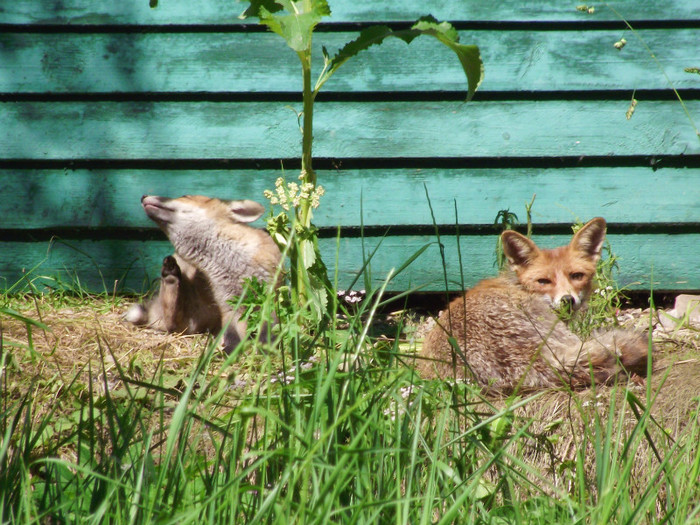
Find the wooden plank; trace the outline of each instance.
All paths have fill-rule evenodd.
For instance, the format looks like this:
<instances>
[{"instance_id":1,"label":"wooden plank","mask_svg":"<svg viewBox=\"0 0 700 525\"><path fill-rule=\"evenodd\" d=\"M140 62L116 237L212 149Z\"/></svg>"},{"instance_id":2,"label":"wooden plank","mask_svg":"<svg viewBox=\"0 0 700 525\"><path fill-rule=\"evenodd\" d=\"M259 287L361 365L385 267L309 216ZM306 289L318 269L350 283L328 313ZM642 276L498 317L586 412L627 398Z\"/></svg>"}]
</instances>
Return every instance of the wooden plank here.
<instances>
[{"instance_id":1,"label":"wooden plank","mask_svg":"<svg viewBox=\"0 0 700 525\"><path fill-rule=\"evenodd\" d=\"M700 169L625 168L507 169L382 169L318 171L318 180L327 190L313 221L320 227L353 226L429 225L433 223L425 192L427 188L437 225L455 224L455 201L460 224L492 224L499 209L509 209L525 220L524 205L537 193L533 216L536 223L566 224L600 215L612 223L700 223ZM224 198L249 198L267 204L262 191L274 188L274 182L282 173L278 170L243 171L231 170L194 171L132 170L0 170L0 205L3 229L34 229L64 227L98 228L103 227L149 228L153 226L142 211L139 203L142 193L175 197L183 194L202 194ZM286 173L289 179L294 180L295 173Z\"/></svg>"},{"instance_id":2,"label":"wooden plank","mask_svg":"<svg viewBox=\"0 0 700 525\"><path fill-rule=\"evenodd\" d=\"M178 33L42 34L0 33L0 92L10 93L191 92L300 92L301 82L298 59L276 35L265 33L254 35L238 33ZM489 31L461 31L462 41L480 45L486 72L481 91L554 91L620 89L667 89L669 83L637 38L619 31ZM453 54L431 39L418 39L409 47L397 40L390 40L348 62L323 89L330 92L387 91L464 91L466 86L463 72ZM700 40L695 29L667 29L636 32L653 52L676 89L698 88L697 76L683 71L700 56ZM346 42L356 37L356 33L326 33L316 38L316 72L322 68L321 44L333 53ZM625 35L629 44L621 51L616 50L612 44Z\"/></svg>"},{"instance_id":3,"label":"wooden plank","mask_svg":"<svg viewBox=\"0 0 700 525\"><path fill-rule=\"evenodd\" d=\"M699 235L608 235L612 250L619 258L620 271L616 278L619 285L634 289L650 289L653 283L653 289L698 289L700 285L700 270L697 266ZM455 291L460 290L462 281L468 288L484 278L495 274L495 256L496 236L487 235L460 239L463 281L459 267L459 252L456 239L452 235L440 238L445 247L445 256L449 289ZM372 262L372 281L375 287L380 286L391 268L398 268L424 245L436 240L432 236L397 236L385 239ZM434 244L388 287L392 290L406 290L421 286L423 290L441 291L445 289L442 261L437 244ZM348 283L362 268L362 248L360 239L345 239L341 242L338 269L341 283ZM551 236L545 237L536 235L532 238L542 247L553 247L568 243L571 236ZM335 246L327 240L323 243L323 257L326 262L335 261ZM379 241L371 238L366 244L365 253L370 253Z\"/></svg>"},{"instance_id":4,"label":"wooden plank","mask_svg":"<svg viewBox=\"0 0 700 525\"><path fill-rule=\"evenodd\" d=\"M624 0L612 0L604 5L594 3L595 11L592 15L575 10L578 3L555 0L541 0L537 2L505 0L496 3L479 0L406 0L402 2L355 2L335 0L329 2L333 13L331 20L352 22L413 20L430 13L440 20L503 21L531 21L536 20L563 21L618 20L619 16L605 5L612 7L628 20L684 20L700 18L700 8L695 0L668 0L656 2L647 0L631 3ZM209 0L197 2L196 7L187 0L161 0L159 8L150 9L148 0L125 2L105 2L77 0L64 0L43 5L40 10L34 0L14 0L5 4L0 13L2 23L75 25L94 24L241 24L237 17L246 7L245 3L235 3L228 0Z\"/></svg>"},{"instance_id":5,"label":"wooden plank","mask_svg":"<svg viewBox=\"0 0 700 525\"><path fill-rule=\"evenodd\" d=\"M640 101L632 120L626 120L627 101L556 101L531 102L427 102L418 104L406 102L320 103L316 105L315 152L316 157L347 158L400 157L540 157L605 155L684 155L700 153L700 141L678 101ZM186 103L164 102L8 102L0 105L0 120L3 124L0 151L5 159L185 159L189 158L270 159L298 158L300 151L300 134L295 116L286 103L264 102L229 103L201 102ZM700 101L685 101L690 115L700 115Z\"/></svg>"},{"instance_id":6,"label":"wooden plank","mask_svg":"<svg viewBox=\"0 0 700 525\"><path fill-rule=\"evenodd\" d=\"M170 243L157 241L71 241L64 243L56 243L49 249L49 243L4 242L0 262L0 288L11 286L27 271L41 264L29 277L40 282L42 276L58 275L67 283L77 274L82 285L94 291L143 291L158 275L162 258L171 252ZM700 235L633 235L609 235L613 252L619 256L620 273L617 282L632 289L650 289L652 276L655 290L673 290L700 289L700 268L697 264ZM389 290L407 290L419 287L424 291L445 289L442 264L435 238L430 236L400 236L385 238L371 263L372 284L379 287L390 270L399 267L425 244L432 243L428 249L388 286ZM461 239L464 282L467 287L495 273L494 262L495 236L489 235ZM340 240L338 262L339 288L348 287L363 265L362 239L352 238ZM457 244L454 237L442 237L445 248L449 288L456 291L461 288ZM332 279L336 268L336 239L322 239L321 249ZM567 243L571 236L554 236L546 238L535 236L534 240L544 246L554 246ZM365 253L370 254L380 241L376 237L365 240ZM361 278L355 288L364 288Z\"/></svg>"}]
</instances>

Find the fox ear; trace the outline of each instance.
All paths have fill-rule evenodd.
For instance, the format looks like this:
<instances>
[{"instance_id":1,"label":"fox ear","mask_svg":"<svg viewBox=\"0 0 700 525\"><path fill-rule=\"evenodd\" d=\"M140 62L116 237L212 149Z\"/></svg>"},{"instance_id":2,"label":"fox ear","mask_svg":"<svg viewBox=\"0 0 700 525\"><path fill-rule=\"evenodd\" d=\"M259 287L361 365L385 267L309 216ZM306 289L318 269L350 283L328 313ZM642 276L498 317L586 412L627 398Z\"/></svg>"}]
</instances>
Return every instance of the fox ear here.
<instances>
[{"instance_id":1,"label":"fox ear","mask_svg":"<svg viewBox=\"0 0 700 525\"><path fill-rule=\"evenodd\" d=\"M248 200L235 200L233 201L229 201L229 209L231 217L234 221L244 223L252 222L258 219L264 213L265 209L262 205L254 201Z\"/></svg>"},{"instance_id":2,"label":"fox ear","mask_svg":"<svg viewBox=\"0 0 700 525\"><path fill-rule=\"evenodd\" d=\"M574 236L570 244L571 247L589 257L596 262L600 257L603 244L605 239L606 231L606 221L602 218L594 218L585 224Z\"/></svg>"},{"instance_id":3,"label":"fox ear","mask_svg":"<svg viewBox=\"0 0 700 525\"><path fill-rule=\"evenodd\" d=\"M512 230L507 230L501 234L501 239L504 253L507 258L512 269L515 270L519 267L527 267L539 252L539 249L532 240Z\"/></svg>"}]
</instances>

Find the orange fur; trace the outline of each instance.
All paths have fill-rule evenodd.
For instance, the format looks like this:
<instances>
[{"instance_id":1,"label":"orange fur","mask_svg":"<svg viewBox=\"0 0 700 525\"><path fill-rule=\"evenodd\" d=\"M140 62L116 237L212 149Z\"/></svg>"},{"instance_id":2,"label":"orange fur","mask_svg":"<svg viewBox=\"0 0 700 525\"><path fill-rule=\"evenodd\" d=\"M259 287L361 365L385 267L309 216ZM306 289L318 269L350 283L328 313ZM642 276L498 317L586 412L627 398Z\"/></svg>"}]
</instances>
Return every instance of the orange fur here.
<instances>
[{"instance_id":1,"label":"orange fur","mask_svg":"<svg viewBox=\"0 0 700 525\"><path fill-rule=\"evenodd\" d=\"M560 320L552 308L568 302L575 309L580 307L590 293L606 230L604 218L594 218L581 228L568 245L550 250L540 249L529 239L513 231L502 233L502 243L512 274L483 281L452 302L426 337L418 367L424 377L463 377L475 379L480 384L504 391L510 391L516 388L544 388L568 384L574 388L590 385L591 381L608 382L624 371L645 374L648 345L646 337L639 332L612 330L595 334L584 342Z\"/></svg>"}]
</instances>

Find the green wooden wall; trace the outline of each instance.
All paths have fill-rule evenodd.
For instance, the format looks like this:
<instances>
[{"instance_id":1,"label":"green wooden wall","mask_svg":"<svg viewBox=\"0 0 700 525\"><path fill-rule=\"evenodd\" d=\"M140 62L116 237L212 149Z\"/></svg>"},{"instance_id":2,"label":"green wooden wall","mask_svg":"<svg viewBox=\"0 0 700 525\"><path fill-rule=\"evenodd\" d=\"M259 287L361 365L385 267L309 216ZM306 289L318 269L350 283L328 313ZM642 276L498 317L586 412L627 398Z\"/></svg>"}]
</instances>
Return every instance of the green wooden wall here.
<instances>
[{"instance_id":1,"label":"green wooden wall","mask_svg":"<svg viewBox=\"0 0 700 525\"><path fill-rule=\"evenodd\" d=\"M700 290L700 75L683 69L700 67L700 4L697 0L619 1L595 6L595 13L578 12L575 1L408 0L403 2L330 0L333 16L321 26L314 43L333 52L373 21L401 27L427 13L456 25L463 42L479 44L487 75L472 103L464 103L466 82L455 56L431 39L406 44L389 41L344 66L325 87L316 106L315 165L327 192L315 216L326 261L343 288L362 266L362 256L381 244L370 266L376 282L426 244L432 244L389 288L444 290L444 276L427 193L445 250L449 285L453 290L494 273L495 215L506 207L524 219L524 205L537 193L533 214L537 242L549 246L566 242L572 221L605 216L613 250L620 258L620 283L637 289ZM292 108L299 111L301 82L296 56L275 36L237 18L245 6L230 0L163 0L152 10L146 0L124 2L12 0L0 7L0 287L9 287L30 269L33 277L59 275L95 289L142 290L158 275L160 260L171 248L139 207L142 193L175 196L190 193L259 200L283 170L293 179L302 140ZM633 94L639 102L630 121L625 115ZM624 37L628 44L620 51L612 45Z\"/></svg>"}]
</instances>

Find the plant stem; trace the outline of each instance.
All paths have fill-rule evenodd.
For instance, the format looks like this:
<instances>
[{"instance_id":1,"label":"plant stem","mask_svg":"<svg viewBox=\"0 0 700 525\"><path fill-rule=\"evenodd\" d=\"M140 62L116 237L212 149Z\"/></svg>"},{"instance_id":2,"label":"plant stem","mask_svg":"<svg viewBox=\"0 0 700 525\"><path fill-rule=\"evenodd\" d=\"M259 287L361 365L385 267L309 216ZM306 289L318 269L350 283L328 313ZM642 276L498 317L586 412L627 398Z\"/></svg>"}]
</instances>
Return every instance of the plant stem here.
<instances>
[{"instance_id":1,"label":"plant stem","mask_svg":"<svg viewBox=\"0 0 700 525\"><path fill-rule=\"evenodd\" d=\"M301 178L302 184L311 183L315 189L316 181L316 175L313 169L312 162L313 130L313 105L315 96L311 84L311 44L307 49L298 53L302 65L303 79L303 116L302 139ZM296 287L299 300L303 303L307 297L305 283L303 278L307 266L304 259L304 251L296 251ZM302 199L297 210L297 219L304 230L311 226L311 199Z\"/></svg>"},{"instance_id":2,"label":"plant stem","mask_svg":"<svg viewBox=\"0 0 700 525\"><path fill-rule=\"evenodd\" d=\"M311 86L311 53L309 49L299 54L302 63L303 73L303 126L302 131L303 135L301 167L302 179L302 183L311 183L315 188L316 182L316 175L312 165L313 127L313 107L315 95ZM310 199L303 199L301 203L299 219L304 227L310 227L311 212Z\"/></svg>"}]
</instances>

